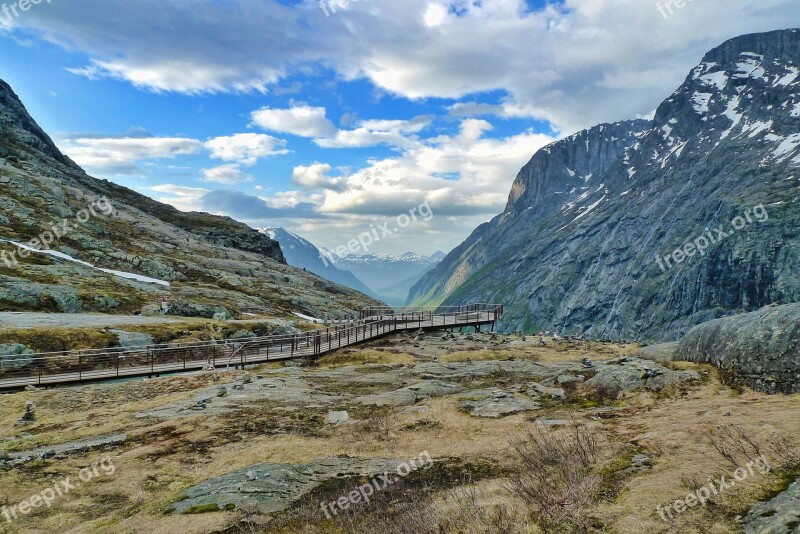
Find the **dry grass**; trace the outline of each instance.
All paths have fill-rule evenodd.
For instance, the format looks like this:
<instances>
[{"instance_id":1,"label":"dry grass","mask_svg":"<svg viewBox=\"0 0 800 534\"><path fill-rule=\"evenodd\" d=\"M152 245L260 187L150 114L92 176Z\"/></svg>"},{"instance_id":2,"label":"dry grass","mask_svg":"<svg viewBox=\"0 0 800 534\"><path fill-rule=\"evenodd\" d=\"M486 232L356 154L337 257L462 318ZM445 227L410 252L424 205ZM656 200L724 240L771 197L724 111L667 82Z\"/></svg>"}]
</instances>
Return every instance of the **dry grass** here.
<instances>
[{"instance_id":1,"label":"dry grass","mask_svg":"<svg viewBox=\"0 0 800 534\"><path fill-rule=\"evenodd\" d=\"M604 523L615 525L615 532L622 534L647 534L673 532L702 533L708 532L719 533L738 532L739 528L732 519L771 492L775 491L778 475L754 477L722 496L714 507L696 508L679 516L673 524L664 523L656 513L656 507L685 497L688 492L684 482L690 480L707 482L708 478L724 473L730 474L730 464L715 451L708 437L709 430L735 424L750 435L771 441L775 436L785 436L793 446L799 446L800 420L797 416L797 403L800 396L770 396L750 391L739 395L722 386L716 378L679 398L657 399L651 395L642 395L634 401L647 408L632 416L615 420L614 429L620 439L654 452L655 464L652 470L628 481L624 493L600 510Z\"/></svg>"},{"instance_id":2,"label":"dry grass","mask_svg":"<svg viewBox=\"0 0 800 534\"><path fill-rule=\"evenodd\" d=\"M434 458L455 458L472 465L492 466L483 478L448 486L431 482L424 490L396 493L397 503L365 508L356 523L366 532L410 532L399 527L412 525L420 532L509 533L538 532L533 524L538 508L508 490L508 476L518 464L510 439L529 436L535 425L532 414L496 419L478 419L460 411L456 400L444 398L426 400L416 412L351 408L351 416L362 421L332 428L302 412L278 411L266 406L244 413L245 426L231 417L202 414L158 424L132 417L137 412L188 399L196 389L210 385L210 376L199 374L113 385L102 385L6 395L0 403L0 450L15 450L124 431L131 437L126 444L57 461L35 462L0 474L0 504L20 502L63 476L74 476L81 468L108 453L116 464L116 473L80 488L49 510L39 511L10 526L0 524L0 532L201 533L220 531L240 517L235 511L176 517L162 513L190 485L260 462L300 463L343 455L379 458L412 458L427 450ZM796 404L800 396L769 396L748 391L736 395L712 375L707 382L683 389L679 395L665 396L643 393L627 396L619 403L623 409L612 418L592 420L587 408L575 407L577 414L612 452L618 450L647 452L655 461L652 470L615 479L615 491L608 493L590 516L608 532L653 534L673 532L737 532L733 517L787 482L778 474L752 478L707 509L693 509L669 525L657 518L656 507L686 496L687 485L730 470L730 464L714 450L707 431L734 424L756 443L760 450L797 470L800 427ZM504 350L487 349L487 353L556 361L608 358L627 349L619 345L572 342L562 345ZM322 358L319 364L333 366L361 363L414 363L416 356L388 340L389 351L380 347ZM14 427L28 399L38 404L38 422L27 428ZM607 472L593 466L586 472L604 477L625 466L623 461ZM386 517L394 530L375 530ZM545 409L538 416L564 417ZM463 351L474 359L477 351Z\"/></svg>"},{"instance_id":3,"label":"dry grass","mask_svg":"<svg viewBox=\"0 0 800 534\"><path fill-rule=\"evenodd\" d=\"M511 346L499 345L488 348L478 348L470 350L461 350L442 355L439 360L446 363L450 362L519 359L553 363L579 360L584 357L597 360L610 358L620 355L631 355L638 350L638 345L631 344L605 343L590 341L554 340L546 338L544 346L539 346L536 336L526 337L526 346Z\"/></svg>"},{"instance_id":4,"label":"dry grass","mask_svg":"<svg viewBox=\"0 0 800 534\"><path fill-rule=\"evenodd\" d=\"M397 364L412 365L419 362L412 355L398 351L371 349L343 349L332 354L321 358L316 361L318 366L331 368L352 365L377 364Z\"/></svg>"}]
</instances>

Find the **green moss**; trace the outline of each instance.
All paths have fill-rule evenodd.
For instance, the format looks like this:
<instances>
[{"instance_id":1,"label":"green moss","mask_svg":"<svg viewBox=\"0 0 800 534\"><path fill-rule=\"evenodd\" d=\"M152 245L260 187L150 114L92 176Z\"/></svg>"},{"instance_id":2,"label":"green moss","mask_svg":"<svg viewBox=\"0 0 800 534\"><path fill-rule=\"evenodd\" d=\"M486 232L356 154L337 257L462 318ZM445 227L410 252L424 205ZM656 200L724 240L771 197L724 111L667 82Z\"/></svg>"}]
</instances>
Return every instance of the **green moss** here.
<instances>
[{"instance_id":1,"label":"green moss","mask_svg":"<svg viewBox=\"0 0 800 534\"><path fill-rule=\"evenodd\" d=\"M215 503L210 503L206 504L200 505L189 508L181 513L190 515L197 514L201 514L217 512L224 511Z\"/></svg>"}]
</instances>

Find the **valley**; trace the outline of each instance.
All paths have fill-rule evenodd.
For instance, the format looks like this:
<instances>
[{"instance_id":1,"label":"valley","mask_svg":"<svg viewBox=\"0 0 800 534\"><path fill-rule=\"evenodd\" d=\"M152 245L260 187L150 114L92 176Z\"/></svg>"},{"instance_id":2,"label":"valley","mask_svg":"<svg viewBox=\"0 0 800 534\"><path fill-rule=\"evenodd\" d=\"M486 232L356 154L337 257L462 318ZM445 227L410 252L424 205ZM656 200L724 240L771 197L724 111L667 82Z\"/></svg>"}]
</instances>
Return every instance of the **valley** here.
<instances>
[{"instance_id":1,"label":"valley","mask_svg":"<svg viewBox=\"0 0 800 534\"><path fill-rule=\"evenodd\" d=\"M800 514L800 29L774 29L800 17L796 2L734 2L724 10L698 2L668 10L632 1L345 3L338 12L306 3L248 2L141 5L74 0L76 7L53 3L0 20L0 133L0 533L373 534L799 534Z\"/></svg>"}]
</instances>

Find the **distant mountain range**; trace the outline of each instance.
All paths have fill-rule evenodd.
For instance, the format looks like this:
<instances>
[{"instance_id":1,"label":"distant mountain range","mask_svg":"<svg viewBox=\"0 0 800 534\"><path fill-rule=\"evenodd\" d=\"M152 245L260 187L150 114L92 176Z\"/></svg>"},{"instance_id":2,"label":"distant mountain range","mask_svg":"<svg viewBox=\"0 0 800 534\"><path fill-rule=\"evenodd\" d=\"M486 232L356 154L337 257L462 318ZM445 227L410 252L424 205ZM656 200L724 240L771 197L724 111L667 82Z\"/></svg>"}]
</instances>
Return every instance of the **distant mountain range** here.
<instances>
[{"instance_id":1,"label":"distant mountain range","mask_svg":"<svg viewBox=\"0 0 800 534\"><path fill-rule=\"evenodd\" d=\"M479 228L410 290L414 304L461 304L471 302L503 302L507 307L500 326L507 330L549 330L610 338L676 339L697 324L740 311L752 311L773 303L800 302L800 30L795 29L736 37L708 53L681 86L658 107L653 121L636 120L598 126L559 141L537 152L515 179L505 211Z\"/></svg>"},{"instance_id":2,"label":"distant mountain range","mask_svg":"<svg viewBox=\"0 0 800 534\"><path fill-rule=\"evenodd\" d=\"M341 257L324 248L320 249L309 241L283 228L265 228L260 231L270 238L279 242L283 253L289 265L307 270L331 281L351 288L391 305L400 306L405 304L411 287L428 271L441 261L446 255L441 251L429 256L408 252L398 256L383 254L348 255Z\"/></svg>"},{"instance_id":3,"label":"distant mountain range","mask_svg":"<svg viewBox=\"0 0 800 534\"><path fill-rule=\"evenodd\" d=\"M376 294L352 273L338 268L331 263L323 261L319 249L309 241L280 227L260 229L260 232L279 243L284 256L288 264L294 267L305 269L335 283L340 284L375 298L379 298Z\"/></svg>"},{"instance_id":4,"label":"distant mountain range","mask_svg":"<svg viewBox=\"0 0 800 534\"><path fill-rule=\"evenodd\" d=\"M439 263L446 255L440 251L430 256L425 256L411 252L407 252L399 256L384 254L370 254L360 255L350 254L343 257L338 256L327 250L323 249L323 254L332 259L334 265L338 268L346 270L354 274L361 280L382 300L388 304L398 306L406 304L410 288L419 280L421 276Z\"/></svg>"}]
</instances>

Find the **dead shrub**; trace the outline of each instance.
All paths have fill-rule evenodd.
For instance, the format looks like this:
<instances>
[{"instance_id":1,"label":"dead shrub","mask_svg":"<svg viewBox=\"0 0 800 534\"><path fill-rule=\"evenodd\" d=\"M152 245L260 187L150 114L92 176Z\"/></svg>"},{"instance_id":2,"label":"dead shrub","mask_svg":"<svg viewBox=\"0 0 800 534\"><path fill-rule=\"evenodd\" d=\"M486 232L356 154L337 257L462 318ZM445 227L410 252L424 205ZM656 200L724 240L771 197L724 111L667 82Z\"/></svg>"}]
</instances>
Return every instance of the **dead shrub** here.
<instances>
[{"instance_id":1,"label":"dead shrub","mask_svg":"<svg viewBox=\"0 0 800 534\"><path fill-rule=\"evenodd\" d=\"M522 437L511 440L511 446L516 456L518 465L509 478L508 489L527 504L537 523L549 533L565 530L573 532L584 532L589 529L593 513L602 493L603 478L596 469L599 458L598 438L595 433L586 429L576 420L568 428L561 430L550 430L540 427L535 427Z\"/></svg>"},{"instance_id":2,"label":"dead shrub","mask_svg":"<svg viewBox=\"0 0 800 534\"><path fill-rule=\"evenodd\" d=\"M785 469L793 472L800 471L800 451L794 443L784 436L774 436L770 442L769 446L777 462Z\"/></svg>"},{"instance_id":3,"label":"dead shrub","mask_svg":"<svg viewBox=\"0 0 800 534\"><path fill-rule=\"evenodd\" d=\"M386 407L376 407L365 412L364 417L353 421L347 427L351 436L356 440L363 439L367 439L381 441L391 439L393 427L398 416L398 410L394 407L388 406Z\"/></svg>"},{"instance_id":4,"label":"dead shrub","mask_svg":"<svg viewBox=\"0 0 800 534\"><path fill-rule=\"evenodd\" d=\"M734 467L738 467L745 464L749 461L754 462L763 456L761 446L743 429L736 425L726 425L713 430L709 431L709 440L712 447L718 454L724 458Z\"/></svg>"}]
</instances>

